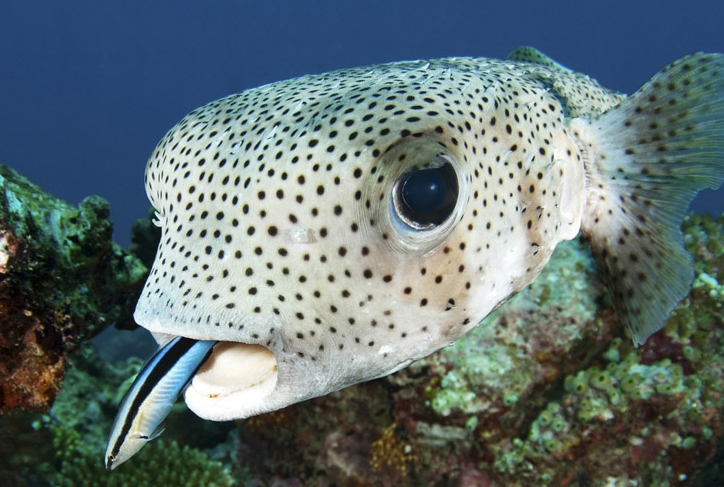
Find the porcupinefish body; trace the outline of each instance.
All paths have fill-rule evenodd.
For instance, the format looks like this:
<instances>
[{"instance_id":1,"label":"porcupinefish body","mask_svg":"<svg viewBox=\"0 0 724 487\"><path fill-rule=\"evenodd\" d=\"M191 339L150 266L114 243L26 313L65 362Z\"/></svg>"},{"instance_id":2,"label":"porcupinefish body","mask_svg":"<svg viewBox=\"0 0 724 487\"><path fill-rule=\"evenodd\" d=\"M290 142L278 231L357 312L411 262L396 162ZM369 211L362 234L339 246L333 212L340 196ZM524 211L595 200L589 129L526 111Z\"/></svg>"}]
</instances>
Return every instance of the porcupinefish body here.
<instances>
[{"instance_id":1,"label":"porcupinefish body","mask_svg":"<svg viewBox=\"0 0 724 487\"><path fill-rule=\"evenodd\" d=\"M455 341L501 304L535 280L558 243L582 233L589 241L612 296L615 310L637 344L662 327L671 309L687 294L694 274L679 228L689 202L701 187L717 188L724 176L724 61L721 55L694 54L671 64L630 97L602 88L595 80L567 69L531 48L520 48L507 60L459 58L393 63L281 81L223 98L191 112L164 136L147 164L145 180L148 195L157 212L162 237L151 273L136 308L135 319L162 343L174 335L219 342L184 394L188 406L201 417L216 420L245 418L391 373Z\"/></svg>"}]
</instances>

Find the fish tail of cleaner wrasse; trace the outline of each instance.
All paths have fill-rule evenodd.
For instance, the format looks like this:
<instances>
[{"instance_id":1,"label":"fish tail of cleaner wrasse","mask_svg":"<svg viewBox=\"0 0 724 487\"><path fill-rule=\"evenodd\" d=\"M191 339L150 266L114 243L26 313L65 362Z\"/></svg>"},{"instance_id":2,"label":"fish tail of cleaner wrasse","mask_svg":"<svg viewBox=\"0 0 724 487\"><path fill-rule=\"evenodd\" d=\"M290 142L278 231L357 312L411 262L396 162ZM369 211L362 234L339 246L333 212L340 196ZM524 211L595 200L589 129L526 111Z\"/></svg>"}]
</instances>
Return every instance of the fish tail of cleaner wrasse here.
<instances>
[{"instance_id":1,"label":"fish tail of cleaner wrasse","mask_svg":"<svg viewBox=\"0 0 724 487\"><path fill-rule=\"evenodd\" d=\"M105 466L109 472L138 452L146 443L160 434L161 430L159 426L169 413L180 394L198 369L210 354L215 341L201 341L183 337L176 337L160 348L146 363L121 401L116 418L112 427L105 456Z\"/></svg>"},{"instance_id":2,"label":"fish tail of cleaner wrasse","mask_svg":"<svg viewBox=\"0 0 724 487\"><path fill-rule=\"evenodd\" d=\"M697 191L704 188L717 188L724 178L724 57L720 54L693 54L676 61L663 69L633 95L597 117L572 119L570 126L584 160L588 196L580 228L590 244L611 295L615 310L638 346L663 326L674 307L688 294L694 275L691 256L685 251L681 224L688 206Z\"/></svg>"}]
</instances>

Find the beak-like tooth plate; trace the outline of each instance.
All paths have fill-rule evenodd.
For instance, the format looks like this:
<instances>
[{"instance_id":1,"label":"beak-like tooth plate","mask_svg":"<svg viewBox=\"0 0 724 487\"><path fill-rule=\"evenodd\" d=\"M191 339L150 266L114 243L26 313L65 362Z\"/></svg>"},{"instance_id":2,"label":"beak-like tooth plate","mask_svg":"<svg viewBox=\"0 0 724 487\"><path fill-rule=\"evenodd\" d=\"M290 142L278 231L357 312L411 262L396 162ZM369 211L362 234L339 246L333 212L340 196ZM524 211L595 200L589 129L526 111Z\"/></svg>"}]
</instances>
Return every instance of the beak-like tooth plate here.
<instances>
[{"instance_id":1,"label":"beak-like tooth plate","mask_svg":"<svg viewBox=\"0 0 724 487\"><path fill-rule=\"evenodd\" d=\"M214 352L197 373L185 393L185 400L190 409L209 419L224 420L224 404L231 400L235 402L242 401L250 405L264 400L273 390L277 381L277 364L274 354L264 346L230 342L221 342L214 347Z\"/></svg>"}]
</instances>

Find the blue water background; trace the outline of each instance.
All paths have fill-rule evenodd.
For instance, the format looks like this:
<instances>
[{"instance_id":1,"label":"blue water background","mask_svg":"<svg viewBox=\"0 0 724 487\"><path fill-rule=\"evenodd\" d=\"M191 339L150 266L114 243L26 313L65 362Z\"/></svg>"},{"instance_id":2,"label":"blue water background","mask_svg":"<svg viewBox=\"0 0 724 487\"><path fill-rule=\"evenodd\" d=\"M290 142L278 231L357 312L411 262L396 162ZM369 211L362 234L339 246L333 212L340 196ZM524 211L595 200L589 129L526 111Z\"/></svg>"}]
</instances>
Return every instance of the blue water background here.
<instances>
[{"instance_id":1,"label":"blue water background","mask_svg":"<svg viewBox=\"0 0 724 487\"><path fill-rule=\"evenodd\" d=\"M133 220L146 214L148 206L142 183L144 164L157 142L174 123L195 107L228 94L276 80L345 67L400 60L454 56L502 57L519 45L533 45L565 65L594 77L607 86L630 94L666 64L687 53L701 50L724 52L724 3L709 1L525 1L333 0L97 1L5 0L0 8L0 162L15 167L55 195L75 203L91 193L110 199L118 242L127 245ZM724 212L724 190L704 192L694 203L696 211Z\"/></svg>"}]
</instances>

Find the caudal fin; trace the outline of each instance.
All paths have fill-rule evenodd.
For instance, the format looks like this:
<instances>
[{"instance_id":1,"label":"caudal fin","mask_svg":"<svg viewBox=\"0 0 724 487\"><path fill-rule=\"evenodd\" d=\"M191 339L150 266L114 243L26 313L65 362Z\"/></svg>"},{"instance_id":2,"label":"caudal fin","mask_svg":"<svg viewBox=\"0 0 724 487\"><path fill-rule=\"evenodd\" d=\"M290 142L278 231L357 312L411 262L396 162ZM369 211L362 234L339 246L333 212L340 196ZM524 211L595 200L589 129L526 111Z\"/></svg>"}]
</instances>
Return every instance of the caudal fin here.
<instances>
[{"instance_id":1,"label":"caudal fin","mask_svg":"<svg viewBox=\"0 0 724 487\"><path fill-rule=\"evenodd\" d=\"M674 307L688 294L694 274L690 256L684 248L681 224L689 204L699 189L718 187L724 178L724 54L693 54L676 61L663 69L634 94L595 119L573 119L570 124L583 155L587 173L587 203L582 225L583 234L588 238L613 300L614 308L638 345L663 326Z\"/></svg>"}]
</instances>

